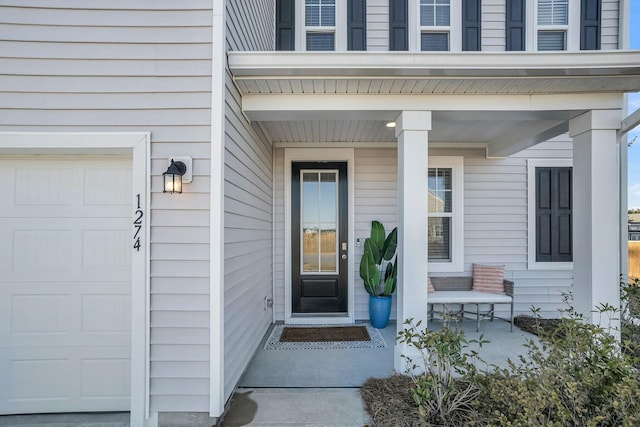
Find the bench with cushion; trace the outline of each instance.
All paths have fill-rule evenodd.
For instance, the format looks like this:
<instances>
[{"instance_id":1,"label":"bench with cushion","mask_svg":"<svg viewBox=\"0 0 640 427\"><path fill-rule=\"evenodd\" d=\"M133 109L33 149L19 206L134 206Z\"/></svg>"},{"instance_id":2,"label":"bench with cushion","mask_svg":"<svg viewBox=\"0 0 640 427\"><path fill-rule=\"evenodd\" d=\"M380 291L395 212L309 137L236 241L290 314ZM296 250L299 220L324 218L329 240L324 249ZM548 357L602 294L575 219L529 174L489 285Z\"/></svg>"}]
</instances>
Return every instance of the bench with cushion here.
<instances>
[{"instance_id":1,"label":"bench with cushion","mask_svg":"<svg viewBox=\"0 0 640 427\"><path fill-rule=\"evenodd\" d=\"M495 315L494 308L496 304L510 304L510 318L505 320L509 321L511 325L511 332L513 327L513 314L514 308L513 304L514 286L514 282L507 280L502 280L504 288L504 293L499 293L473 290L473 277L429 277L435 291L429 292L427 297L429 317L432 321L434 315L433 306L437 304L445 307L450 304L457 304L461 305L460 313L464 315L464 306L470 304L475 305L476 309L475 313L477 325L477 331L479 331L480 321L487 318L494 319ZM480 304L485 304L490 305L490 311L480 312Z\"/></svg>"}]
</instances>

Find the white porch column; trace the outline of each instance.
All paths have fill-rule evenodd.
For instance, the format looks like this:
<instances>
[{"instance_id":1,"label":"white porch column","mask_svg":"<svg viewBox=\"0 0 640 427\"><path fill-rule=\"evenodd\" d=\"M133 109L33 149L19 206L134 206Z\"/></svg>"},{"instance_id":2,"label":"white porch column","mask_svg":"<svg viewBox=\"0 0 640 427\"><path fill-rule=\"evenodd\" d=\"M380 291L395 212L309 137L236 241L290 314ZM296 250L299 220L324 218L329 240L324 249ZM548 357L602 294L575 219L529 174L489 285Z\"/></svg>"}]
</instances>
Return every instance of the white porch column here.
<instances>
[{"instance_id":1,"label":"white porch column","mask_svg":"<svg viewBox=\"0 0 640 427\"><path fill-rule=\"evenodd\" d=\"M402 331L404 319L411 318L415 321L422 320L422 326L427 327L427 227L428 169L428 132L431 128L431 111L403 111L396 121L396 134L398 145L398 255L397 324L398 331ZM407 353L405 346L396 344L394 360L394 366L397 372L403 372L403 361L400 356Z\"/></svg>"},{"instance_id":2,"label":"white porch column","mask_svg":"<svg viewBox=\"0 0 640 427\"><path fill-rule=\"evenodd\" d=\"M620 239L619 169L618 144L616 129L620 128L621 114L620 110L594 110L585 113L571 120L569 124L569 133L573 140L573 255L574 277L574 307L595 323L600 323L600 316L590 313L598 304L607 303L619 309ZM607 327L607 319L602 319L601 326Z\"/></svg>"}]
</instances>

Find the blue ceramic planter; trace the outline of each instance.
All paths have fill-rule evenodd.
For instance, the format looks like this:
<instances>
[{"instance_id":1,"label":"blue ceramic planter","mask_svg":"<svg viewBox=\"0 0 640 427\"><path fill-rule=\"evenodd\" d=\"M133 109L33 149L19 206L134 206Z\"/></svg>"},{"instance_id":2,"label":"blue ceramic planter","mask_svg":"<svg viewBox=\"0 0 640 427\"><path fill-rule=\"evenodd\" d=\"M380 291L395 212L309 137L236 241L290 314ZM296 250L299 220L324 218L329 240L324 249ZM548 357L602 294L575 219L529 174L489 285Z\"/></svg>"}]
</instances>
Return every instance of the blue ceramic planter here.
<instances>
[{"instance_id":1,"label":"blue ceramic planter","mask_svg":"<svg viewBox=\"0 0 640 427\"><path fill-rule=\"evenodd\" d=\"M392 296L374 296L370 295L369 300L369 312L371 325L375 328L380 329L385 328L388 324L391 308L392 300Z\"/></svg>"}]
</instances>

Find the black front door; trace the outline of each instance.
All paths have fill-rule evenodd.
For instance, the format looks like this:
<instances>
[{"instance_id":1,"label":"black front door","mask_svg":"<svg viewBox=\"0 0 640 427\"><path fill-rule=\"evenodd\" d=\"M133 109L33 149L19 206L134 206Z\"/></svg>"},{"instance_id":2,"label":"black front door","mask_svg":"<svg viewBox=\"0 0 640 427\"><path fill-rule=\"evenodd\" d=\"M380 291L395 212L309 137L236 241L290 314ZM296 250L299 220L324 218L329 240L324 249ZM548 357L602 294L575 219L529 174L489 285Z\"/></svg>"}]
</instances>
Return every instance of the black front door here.
<instances>
[{"instance_id":1,"label":"black front door","mask_svg":"<svg viewBox=\"0 0 640 427\"><path fill-rule=\"evenodd\" d=\"M347 260L348 208L347 162L293 162L292 167L292 211L291 215L292 237L292 313L348 313L348 264Z\"/></svg>"}]
</instances>

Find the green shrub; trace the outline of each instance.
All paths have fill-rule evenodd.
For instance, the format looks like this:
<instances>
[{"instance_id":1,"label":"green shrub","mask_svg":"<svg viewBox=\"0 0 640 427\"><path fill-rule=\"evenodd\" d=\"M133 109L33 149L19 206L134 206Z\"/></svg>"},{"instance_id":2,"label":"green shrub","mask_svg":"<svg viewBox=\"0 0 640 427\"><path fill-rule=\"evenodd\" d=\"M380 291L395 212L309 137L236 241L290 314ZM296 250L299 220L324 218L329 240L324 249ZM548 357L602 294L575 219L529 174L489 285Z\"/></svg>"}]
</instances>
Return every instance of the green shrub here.
<instances>
[{"instance_id":1,"label":"green shrub","mask_svg":"<svg viewBox=\"0 0 640 427\"><path fill-rule=\"evenodd\" d=\"M477 383L477 369L471 360L478 359L477 352L468 350L468 343L476 342L482 345L483 341L467 341L463 330L451 327L448 321L438 330L420 329L421 322L413 323L413 319L407 319L405 329L399 333L398 340L417 350L420 358L417 362L407 355L401 356L407 361L408 373L413 381L412 396L423 419L432 425L455 426L472 424L476 418L472 402L481 393Z\"/></svg>"},{"instance_id":2,"label":"green shrub","mask_svg":"<svg viewBox=\"0 0 640 427\"><path fill-rule=\"evenodd\" d=\"M483 412L489 421L488 425L507 426L640 426L640 390L638 375L629 356L623 352L615 335L609 330L587 321L571 307L564 311L564 317L555 331L541 332L539 344L532 340L527 343L527 355L521 356L518 364L509 361L508 369L495 369L492 373L478 378L483 391L483 398L476 401L476 409ZM601 317L613 318L617 313L612 307L601 306L598 311Z\"/></svg>"}]
</instances>

